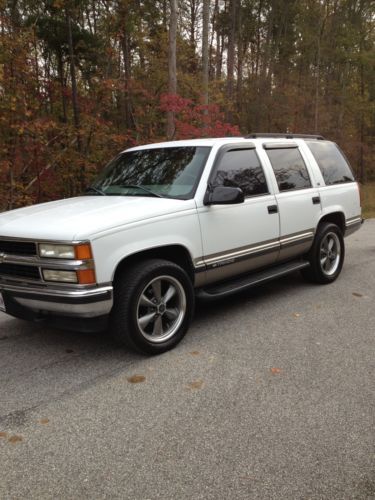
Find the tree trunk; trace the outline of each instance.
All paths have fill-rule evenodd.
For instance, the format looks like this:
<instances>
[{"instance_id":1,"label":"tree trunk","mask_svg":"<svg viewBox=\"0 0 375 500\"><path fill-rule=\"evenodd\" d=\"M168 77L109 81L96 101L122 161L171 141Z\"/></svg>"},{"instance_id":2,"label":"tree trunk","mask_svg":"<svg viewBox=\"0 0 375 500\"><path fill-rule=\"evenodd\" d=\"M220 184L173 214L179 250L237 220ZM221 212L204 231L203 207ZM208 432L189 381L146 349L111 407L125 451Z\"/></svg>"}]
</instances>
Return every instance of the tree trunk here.
<instances>
[{"instance_id":1,"label":"tree trunk","mask_svg":"<svg viewBox=\"0 0 375 500\"><path fill-rule=\"evenodd\" d=\"M202 72L203 94L203 104L208 105L208 94L209 72L209 53L208 55L209 48L208 44L209 34L209 0L203 0L203 21L202 44Z\"/></svg>"},{"instance_id":2,"label":"tree trunk","mask_svg":"<svg viewBox=\"0 0 375 500\"><path fill-rule=\"evenodd\" d=\"M242 32L241 21L242 23L241 14L242 14L241 9L241 4L238 7L238 12L237 35L237 53L238 51L237 60L237 112L240 112L242 108L242 103L243 69L243 61L245 52L244 47Z\"/></svg>"},{"instance_id":3,"label":"tree trunk","mask_svg":"<svg viewBox=\"0 0 375 500\"><path fill-rule=\"evenodd\" d=\"M66 11L67 24L68 38L69 52L70 58L70 68L72 88L72 102L73 110L74 124L76 131L76 141L78 153L82 151L82 147L80 129L80 113L78 101L78 96L76 76L75 65L75 60L73 42L71 20L70 13ZM85 187L85 167L84 162L81 162L80 173L80 188L83 190Z\"/></svg>"},{"instance_id":4,"label":"tree trunk","mask_svg":"<svg viewBox=\"0 0 375 500\"><path fill-rule=\"evenodd\" d=\"M365 129L364 111L365 93L365 89L364 66L361 58L360 69L360 90L361 100L360 123L360 152L359 159L360 173L359 177L362 184L366 182L366 174L364 158L364 151ZM363 49L362 44L362 39L360 48L361 54Z\"/></svg>"},{"instance_id":5,"label":"tree trunk","mask_svg":"<svg viewBox=\"0 0 375 500\"><path fill-rule=\"evenodd\" d=\"M215 21L216 41L216 54L215 75L216 79L220 79L221 77L222 60L221 55L221 36L219 22L219 4L218 0L215 1L214 14Z\"/></svg>"},{"instance_id":6,"label":"tree trunk","mask_svg":"<svg viewBox=\"0 0 375 500\"><path fill-rule=\"evenodd\" d=\"M320 35L318 39L317 56L317 67L316 72L315 93L315 97L314 124L314 131L316 135L318 133L319 123L319 107L320 91L319 93L320 87L320 74L321 52L321 37Z\"/></svg>"},{"instance_id":7,"label":"tree trunk","mask_svg":"<svg viewBox=\"0 0 375 500\"><path fill-rule=\"evenodd\" d=\"M168 93L174 95L177 93L177 79L176 56L176 47L177 25L177 20L178 0L170 0L170 7L171 11L170 13L169 36L169 43L168 64L169 72ZM175 119L174 112L168 110L167 115L167 127L166 131L167 137L170 141L174 137L175 131Z\"/></svg>"},{"instance_id":8,"label":"tree trunk","mask_svg":"<svg viewBox=\"0 0 375 500\"><path fill-rule=\"evenodd\" d=\"M228 109L227 114L227 118L230 123L233 119L233 108L234 86L234 77L235 55L235 47L237 20L237 12L238 0L230 0L229 6L230 22L230 27L228 39L227 64L227 103Z\"/></svg>"},{"instance_id":9,"label":"tree trunk","mask_svg":"<svg viewBox=\"0 0 375 500\"><path fill-rule=\"evenodd\" d=\"M261 15L263 4L262 6L263 0L259 0L258 7L257 15L256 42L256 52L255 73L258 78L259 70L260 53L261 41Z\"/></svg>"},{"instance_id":10,"label":"tree trunk","mask_svg":"<svg viewBox=\"0 0 375 500\"><path fill-rule=\"evenodd\" d=\"M325 24L329 14L328 9L328 2L326 2L325 9L326 7L326 12L324 17L319 27L319 31L317 43L317 69L316 73L315 94L315 99L314 122L314 132L318 134L319 124L319 112L320 90L320 82L321 60L321 45L324 32L325 28Z\"/></svg>"},{"instance_id":11,"label":"tree trunk","mask_svg":"<svg viewBox=\"0 0 375 500\"><path fill-rule=\"evenodd\" d=\"M122 36L122 47L124 66L124 84L123 105L123 109L124 123L126 128L130 129L134 127L134 124L132 108L132 99L130 85L131 73L130 50L130 37L125 27Z\"/></svg>"},{"instance_id":12,"label":"tree trunk","mask_svg":"<svg viewBox=\"0 0 375 500\"><path fill-rule=\"evenodd\" d=\"M76 76L75 65L75 60L73 43L71 22L71 18L69 13L67 11L66 15L67 23L68 39L70 62L70 69L72 89L72 102L74 122L77 134L77 147L80 152L81 148L81 143L79 130L80 124L80 114L78 102L78 97Z\"/></svg>"},{"instance_id":13,"label":"tree trunk","mask_svg":"<svg viewBox=\"0 0 375 500\"><path fill-rule=\"evenodd\" d=\"M166 33L167 29L167 0L163 0L162 5L162 22L163 28Z\"/></svg>"},{"instance_id":14,"label":"tree trunk","mask_svg":"<svg viewBox=\"0 0 375 500\"><path fill-rule=\"evenodd\" d=\"M65 83L64 74L63 59L62 52L59 51L57 54L57 62L58 76L60 84L61 91L62 113L63 111L62 117L62 121L63 123L67 123L67 113L66 92L66 87Z\"/></svg>"},{"instance_id":15,"label":"tree trunk","mask_svg":"<svg viewBox=\"0 0 375 500\"><path fill-rule=\"evenodd\" d=\"M196 0L190 0L190 44L194 52L195 48L195 38L196 18Z\"/></svg>"}]
</instances>

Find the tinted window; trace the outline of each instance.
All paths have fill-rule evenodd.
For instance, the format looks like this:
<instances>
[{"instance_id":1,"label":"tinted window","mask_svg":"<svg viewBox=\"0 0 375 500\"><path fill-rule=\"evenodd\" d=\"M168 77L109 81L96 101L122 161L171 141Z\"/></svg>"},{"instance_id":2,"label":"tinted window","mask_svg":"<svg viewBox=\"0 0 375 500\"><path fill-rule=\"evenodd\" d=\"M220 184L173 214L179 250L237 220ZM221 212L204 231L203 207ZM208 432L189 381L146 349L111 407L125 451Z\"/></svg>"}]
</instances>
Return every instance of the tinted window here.
<instances>
[{"instance_id":1,"label":"tinted window","mask_svg":"<svg viewBox=\"0 0 375 500\"><path fill-rule=\"evenodd\" d=\"M340 183L350 182L354 181L354 177L349 165L343 155L334 143L326 142L306 142L319 166L323 176L326 185L330 185Z\"/></svg>"},{"instance_id":2,"label":"tinted window","mask_svg":"<svg viewBox=\"0 0 375 500\"><path fill-rule=\"evenodd\" d=\"M254 150L246 149L248 150L233 150L225 153L220 160L216 171L213 183L214 186L221 186L240 187L246 196L258 195L268 193L268 189L264 173L257 156Z\"/></svg>"},{"instance_id":3,"label":"tinted window","mask_svg":"<svg viewBox=\"0 0 375 500\"><path fill-rule=\"evenodd\" d=\"M94 187L101 190L107 195L138 196L147 196L147 189L162 196L184 199L191 198L194 194L197 185L199 181L211 148L207 147L167 147L165 148L152 148L125 152L110 162L94 183Z\"/></svg>"},{"instance_id":4,"label":"tinted window","mask_svg":"<svg viewBox=\"0 0 375 500\"><path fill-rule=\"evenodd\" d=\"M310 178L306 167L298 148L287 148L283 149L271 149L267 150L267 153L271 162L276 178L280 192L281 191L306 188L311 187Z\"/></svg>"}]
</instances>

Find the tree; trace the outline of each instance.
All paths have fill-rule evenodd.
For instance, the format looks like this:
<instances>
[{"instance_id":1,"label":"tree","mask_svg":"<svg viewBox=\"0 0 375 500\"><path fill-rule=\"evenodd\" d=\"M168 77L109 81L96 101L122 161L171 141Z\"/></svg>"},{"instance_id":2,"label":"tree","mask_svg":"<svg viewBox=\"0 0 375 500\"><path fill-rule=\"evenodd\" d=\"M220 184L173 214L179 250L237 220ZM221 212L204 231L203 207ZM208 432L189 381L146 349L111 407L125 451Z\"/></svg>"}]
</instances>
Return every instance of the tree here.
<instances>
[{"instance_id":1,"label":"tree","mask_svg":"<svg viewBox=\"0 0 375 500\"><path fill-rule=\"evenodd\" d=\"M0 0L0 210L80 193L107 161L119 151L135 144L183 138L257 131L319 132L342 145L362 180L375 179L374 157L375 115L374 29L373 6L368 0L217 0L188 0L177 5L177 0Z\"/></svg>"},{"instance_id":2,"label":"tree","mask_svg":"<svg viewBox=\"0 0 375 500\"><path fill-rule=\"evenodd\" d=\"M208 106L208 94L209 72L209 35L209 0L203 0L203 19L202 42L202 73L203 95L203 103Z\"/></svg>"},{"instance_id":3,"label":"tree","mask_svg":"<svg viewBox=\"0 0 375 500\"><path fill-rule=\"evenodd\" d=\"M229 11L230 15L229 22L228 47L227 56L227 93L228 107L227 116L229 121L232 121L233 117L234 84L235 51L236 40L237 17L239 0L230 0L229 5Z\"/></svg>"},{"instance_id":4,"label":"tree","mask_svg":"<svg viewBox=\"0 0 375 500\"><path fill-rule=\"evenodd\" d=\"M176 53L177 22L178 0L170 0L170 13L169 36L168 68L168 93L171 95L177 95L177 76ZM168 139L172 139L175 133L174 115L173 111L167 111L167 129L166 131Z\"/></svg>"}]
</instances>

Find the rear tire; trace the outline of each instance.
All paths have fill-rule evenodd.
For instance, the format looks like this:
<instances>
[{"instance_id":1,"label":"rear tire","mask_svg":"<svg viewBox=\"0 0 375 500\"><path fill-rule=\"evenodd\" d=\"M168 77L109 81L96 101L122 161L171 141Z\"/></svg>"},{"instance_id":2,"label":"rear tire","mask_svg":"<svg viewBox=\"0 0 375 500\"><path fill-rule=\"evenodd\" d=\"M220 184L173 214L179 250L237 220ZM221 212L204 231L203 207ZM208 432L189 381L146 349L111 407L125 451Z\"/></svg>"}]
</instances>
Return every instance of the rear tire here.
<instances>
[{"instance_id":1,"label":"rear tire","mask_svg":"<svg viewBox=\"0 0 375 500\"><path fill-rule=\"evenodd\" d=\"M114 285L114 303L110 318L110 330L113 337L128 347L146 354L159 354L172 348L182 340L191 322L194 311L194 292L192 283L186 272L179 266L170 261L159 259L143 260L129 269L122 270L116 277Z\"/></svg>"},{"instance_id":2,"label":"rear tire","mask_svg":"<svg viewBox=\"0 0 375 500\"><path fill-rule=\"evenodd\" d=\"M340 273L344 262L345 252L344 238L340 229L336 224L330 223L321 223L318 228L313 245L308 255L308 259L310 263L310 267L304 269L300 272L306 280L321 284L329 284L336 280Z\"/></svg>"}]
</instances>

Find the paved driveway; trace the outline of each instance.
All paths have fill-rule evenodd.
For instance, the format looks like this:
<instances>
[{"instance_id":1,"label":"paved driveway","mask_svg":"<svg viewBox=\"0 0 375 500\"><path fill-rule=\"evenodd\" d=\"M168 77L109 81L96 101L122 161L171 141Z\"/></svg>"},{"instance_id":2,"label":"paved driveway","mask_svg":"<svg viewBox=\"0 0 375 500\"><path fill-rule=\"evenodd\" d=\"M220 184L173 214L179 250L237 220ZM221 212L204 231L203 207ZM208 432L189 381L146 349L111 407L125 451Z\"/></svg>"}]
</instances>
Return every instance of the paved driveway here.
<instances>
[{"instance_id":1,"label":"paved driveway","mask_svg":"<svg viewBox=\"0 0 375 500\"><path fill-rule=\"evenodd\" d=\"M371 220L358 232L347 239L347 258L342 275L335 284L323 287L306 284L297 274L214 304L200 305L190 333L175 350L155 358L145 358L118 348L106 337L62 332L0 316L0 499L76 499L80 498L181 499L364 499L375 497L374 449L375 279L375 220Z\"/></svg>"}]
</instances>

